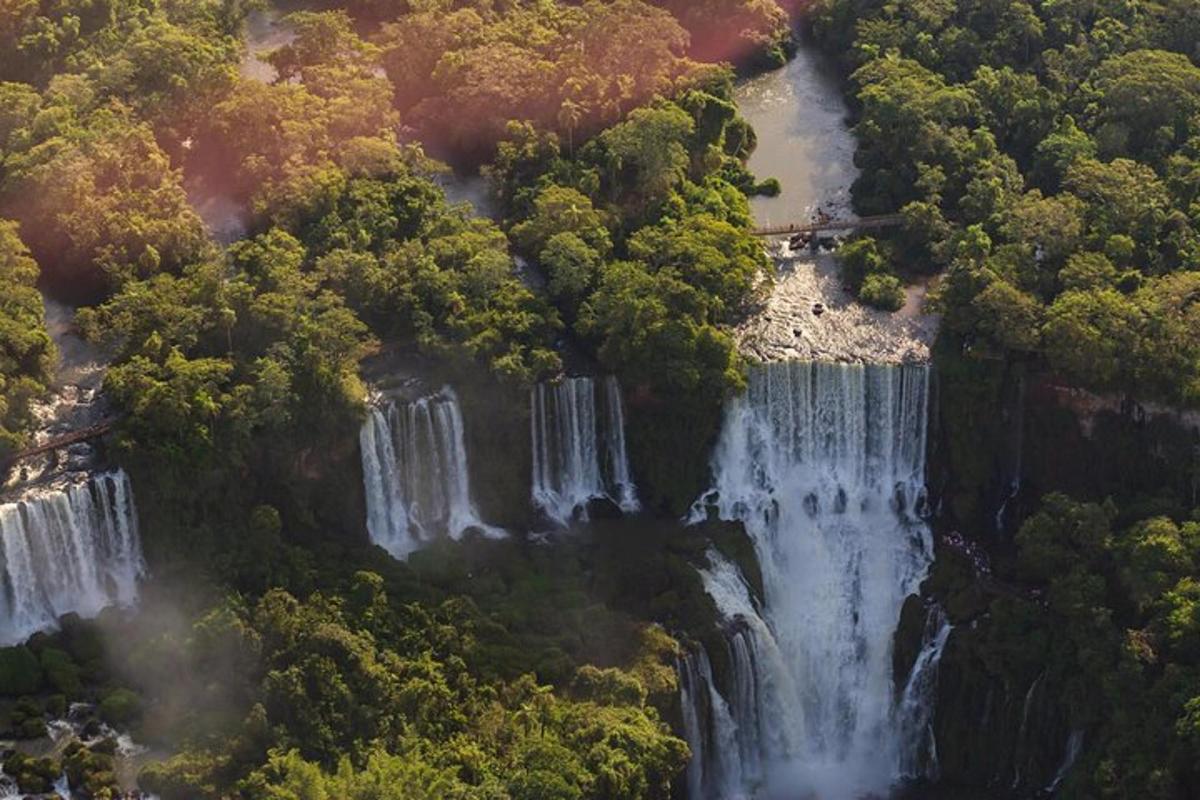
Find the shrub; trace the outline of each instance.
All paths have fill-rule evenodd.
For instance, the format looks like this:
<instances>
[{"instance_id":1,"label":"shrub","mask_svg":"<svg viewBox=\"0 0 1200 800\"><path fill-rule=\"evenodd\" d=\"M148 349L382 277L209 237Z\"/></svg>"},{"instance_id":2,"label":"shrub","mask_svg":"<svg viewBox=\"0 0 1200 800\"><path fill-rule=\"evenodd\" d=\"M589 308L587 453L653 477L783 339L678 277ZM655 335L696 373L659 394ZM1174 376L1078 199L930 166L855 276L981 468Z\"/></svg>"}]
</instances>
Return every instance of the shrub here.
<instances>
[{"instance_id":1,"label":"shrub","mask_svg":"<svg viewBox=\"0 0 1200 800\"><path fill-rule=\"evenodd\" d=\"M877 274L870 274L864 280L859 292L859 298L862 302L879 309L893 312L899 310L905 304L905 294L900 280L895 275Z\"/></svg>"},{"instance_id":2,"label":"shrub","mask_svg":"<svg viewBox=\"0 0 1200 800\"><path fill-rule=\"evenodd\" d=\"M886 272L886 260L879 250L875 238L865 237L845 244L838 249L837 256L843 282L853 291L857 293L869 275Z\"/></svg>"},{"instance_id":3,"label":"shrub","mask_svg":"<svg viewBox=\"0 0 1200 800\"><path fill-rule=\"evenodd\" d=\"M781 193L782 189L781 182L777 179L772 177L755 184L753 193L758 196L771 197L776 197Z\"/></svg>"}]
</instances>

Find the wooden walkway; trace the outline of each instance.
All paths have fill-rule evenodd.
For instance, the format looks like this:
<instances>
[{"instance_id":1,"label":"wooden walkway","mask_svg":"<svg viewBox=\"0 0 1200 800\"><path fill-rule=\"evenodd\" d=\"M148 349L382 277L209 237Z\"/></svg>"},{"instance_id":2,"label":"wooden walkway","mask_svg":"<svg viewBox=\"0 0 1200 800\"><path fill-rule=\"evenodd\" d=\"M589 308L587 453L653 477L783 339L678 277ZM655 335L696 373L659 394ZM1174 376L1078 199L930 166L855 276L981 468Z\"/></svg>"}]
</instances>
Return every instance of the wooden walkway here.
<instances>
[{"instance_id":1,"label":"wooden walkway","mask_svg":"<svg viewBox=\"0 0 1200 800\"><path fill-rule=\"evenodd\" d=\"M0 459L0 472L6 471L21 461L75 444L100 438L110 432L113 428L116 420L109 419L87 428L80 429L49 440L41 444L18 451Z\"/></svg>"},{"instance_id":2,"label":"wooden walkway","mask_svg":"<svg viewBox=\"0 0 1200 800\"><path fill-rule=\"evenodd\" d=\"M772 236L847 230L867 230L898 226L903 223L904 217L900 214L889 214L850 220L829 220L821 222L805 223L765 227L756 229L751 233L756 236Z\"/></svg>"}]
</instances>

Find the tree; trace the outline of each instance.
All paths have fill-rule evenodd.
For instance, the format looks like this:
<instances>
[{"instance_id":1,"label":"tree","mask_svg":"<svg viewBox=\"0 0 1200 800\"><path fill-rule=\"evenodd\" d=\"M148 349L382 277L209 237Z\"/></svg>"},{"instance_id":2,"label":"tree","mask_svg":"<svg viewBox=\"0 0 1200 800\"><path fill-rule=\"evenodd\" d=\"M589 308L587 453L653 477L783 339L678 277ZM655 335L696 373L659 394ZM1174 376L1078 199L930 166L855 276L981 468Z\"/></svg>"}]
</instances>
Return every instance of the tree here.
<instances>
[{"instance_id":1,"label":"tree","mask_svg":"<svg viewBox=\"0 0 1200 800\"><path fill-rule=\"evenodd\" d=\"M1093 77L1101 106L1096 135L1103 155L1144 157L1152 163L1160 163L1171 150L1199 131L1192 122L1200 112L1200 68L1182 54L1153 50L1138 50L1111 58L1099 66Z\"/></svg>"},{"instance_id":2,"label":"tree","mask_svg":"<svg viewBox=\"0 0 1200 800\"><path fill-rule=\"evenodd\" d=\"M603 153L602 159L611 197L634 196L623 204L636 213L665 200L669 192L684 179L689 163L686 142L695 130L694 121L684 110L673 104L661 104L655 107L641 108L631 112L626 121L608 129L596 141Z\"/></svg>"},{"instance_id":3,"label":"tree","mask_svg":"<svg viewBox=\"0 0 1200 800\"><path fill-rule=\"evenodd\" d=\"M175 272L206 253L209 245L202 223L189 204L179 173L158 145L148 125L138 122L128 109L113 106L88 114L76 122L68 111L62 128L36 148L11 158L3 194L22 226L23 235L38 262L46 265L46 279L57 291L81 299L93 299L131 279L148 277L159 271Z\"/></svg>"},{"instance_id":4,"label":"tree","mask_svg":"<svg viewBox=\"0 0 1200 800\"><path fill-rule=\"evenodd\" d=\"M23 444L25 430L31 422L28 405L46 389L55 357L55 347L45 328L43 299L35 287L40 271L19 236L17 225L10 221L0 220L0 339L0 455Z\"/></svg>"},{"instance_id":5,"label":"tree","mask_svg":"<svg viewBox=\"0 0 1200 800\"><path fill-rule=\"evenodd\" d=\"M900 279L893 275L877 274L868 275L860 288L859 299L866 304L885 311L896 311L903 307L905 302L905 294Z\"/></svg>"},{"instance_id":6,"label":"tree","mask_svg":"<svg viewBox=\"0 0 1200 800\"><path fill-rule=\"evenodd\" d=\"M1200 530L1194 522L1182 529L1168 518L1158 517L1141 521L1123 537L1121 544L1125 557L1122 578L1130 595L1142 610L1148 609L1167 590L1174 587L1179 580L1195 571L1194 555L1200 540Z\"/></svg>"},{"instance_id":7,"label":"tree","mask_svg":"<svg viewBox=\"0 0 1200 800\"><path fill-rule=\"evenodd\" d=\"M1133 351L1141 322L1141 315L1135 305L1126 297L1111 289L1102 288L1094 291L1068 291L1059 296L1049 307L1042 333L1043 345L1052 365L1074 380L1100 388L1111 388L1129 373L1124 356Z\"/></svg>"},{"instance_id":8,"label":"tree","mask_svg":"<svg viewBox=\"0 0 1200 800\"><path fill-rule=\"evenodd\" d=\"M592 199L573 188L551 184L542 188L535 197L531 214L512 228L511 235L523 252L534 254L541 252L556 234L572 233L601 256L607 256L612 248L610 235L603 216L593 206Z\"/></svg>"},{"instance_id":9,"label":"tree","mask_svg":"<svg viewBox=\"0 0 1200 800\"><path fill-rule=\"evenodd\" d=\"M602 261L600 254L576 234L570 231L556 234L549 239L539 255L538 261L549 276L548 288L552 297L573 317L582 301L590 292L598 277Z\"/></svg>"},{"instance_id":10,"label":"tree","mask_svg":"<svg viewBox=\"0 0 1200 800\"><path fill-rule=\"evenodd\" d=\"M1119 159L1106 163L1088 159L1078 161L1068 170L1064 183L1067 189L1084 201L1084 217L1087 236L1097 249L1102 249L1109 238L1118 235L1128 235L1137 246L1136 257L1149 269L1157 268L1159 257L1157 252L1162 227L1171 204L1169 195L1153 170L1148 166L1126 159Z\"/></svg>"},{"instance_id":11,"label":"tree","mask_svg":"<svg viewBox=\"0 0 1200 800\"><path fill-rule=\"evenodd\" d=\"M874 237L864 236L842 246L836 251L842 282L857 294L868 276L887 272L887 263Z\"/></svg>"}]
</instances>

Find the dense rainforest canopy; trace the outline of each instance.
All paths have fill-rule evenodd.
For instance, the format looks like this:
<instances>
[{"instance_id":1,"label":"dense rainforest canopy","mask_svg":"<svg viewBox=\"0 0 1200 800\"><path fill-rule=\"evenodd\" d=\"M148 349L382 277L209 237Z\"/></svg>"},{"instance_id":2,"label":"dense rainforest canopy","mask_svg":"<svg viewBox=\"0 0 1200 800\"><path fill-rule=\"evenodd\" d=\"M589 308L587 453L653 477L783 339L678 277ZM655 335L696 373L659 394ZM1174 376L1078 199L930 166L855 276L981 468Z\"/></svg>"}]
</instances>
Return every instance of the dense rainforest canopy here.
<instances>
[{"instance_id":1,"label":"dense rainforest canopy","mask_svg":"<svg viewBox=\"0 0 1200 800\"><path fill-rule=\"evenodd\" d=\"M1043 359L1071 383L1189 404L1197 402L1200 336L1196 289L1200 280L1200 73L1197 48L1200 18L1193 2L1106 4L960 3L899 8L870 2L822 2L813 19L821 43L847 70L856 106L857 163L864 172L853 188L859 209L879 213L901 210L906 218L904 233L883 245L885 256L853 261L865 271L886 269L889 264L916 271L946 271L939 298L946 324L970 349L997 356Z\"/></svg>"},{"instance_id":2,"label":"dense rainforest canopy","mask_svg":"<svg viewBox=\"0 0 1200 800\"><path fill-rule=\"evenodd\" d=\"M264 55L274 80L247 76L245 29L257 0L18 0L0 3L0 459L30 442L33 405L48 396L55 356L41 293L78 305L77 328L112 357L103 388L119 419L109 454L135 477L153 575L140 618L111 614L0 651L0 708L11 731L77 699L97 700L102 715L171 755L145 771L141 784L165 798L629 799L670 797L690 754L675 733L679 637L711 635L714 612L690 564L704 548L699 534L675 524L702 486L723 402L746 384L731 329L772 287L772 266L752 230L750 197L778 190L745 169L757 139L733 101L736 74L782 64L792 50L790 10L772 0L364 1L287 5L292 38ZM972 474L994 365L1041 371L1066 384L1184 407L1200 405L1200 9L1195 1L1093 2L821 0L802 10L816 40L843 72L858 144L854 206L860 214L902 213L902 229L842 246L843 281L865 302L892 310L903 303L902 278L939 273L933 300L942 315L949 460ZM956 621L985 620L961 646L981 672L1016 686L1049 674L1073 725L1089 730L1087 753L1062 789L1077 798L1186 798L1200 793L1200 539L1193 493L1105 488L1044 497L1011 542L996 543L997 572L1019 592L984 597L962 564L945 557L929 583ZM534 382L562 374L566 358L582 358L619 377L630 401L629 444L653 523L549 551L515 542L441 543L401 564L366 544L345 513L361 476L346 467L365 408L364 365L399 358L501 405L523 403ZM500 211L493 221L445 198L446 167L486 174ZM95 797L113 796L111 754L81 750L66 757L72 782ZM54 774L40 761L14 754L3 765L30 792L49 791ZM955 496L948 505L964 524L982 510ZM743 539L714 532L734 557L747 561Z\"/></svg>"}]
</instances>

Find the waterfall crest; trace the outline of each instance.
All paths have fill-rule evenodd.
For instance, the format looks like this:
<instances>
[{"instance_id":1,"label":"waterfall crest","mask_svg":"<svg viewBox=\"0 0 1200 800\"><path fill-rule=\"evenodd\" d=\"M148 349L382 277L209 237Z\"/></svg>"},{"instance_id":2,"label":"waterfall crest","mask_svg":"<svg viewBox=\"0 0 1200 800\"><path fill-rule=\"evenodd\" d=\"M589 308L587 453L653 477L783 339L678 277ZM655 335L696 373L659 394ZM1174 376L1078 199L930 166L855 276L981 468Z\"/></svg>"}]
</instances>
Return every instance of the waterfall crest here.
<instances>
[{"instance_id":1,"label":"waterfall crest","mask_svg":"<svg viewBox=\"0 0 1200 800\"><path fill-rule=\"evenodd\" d=\"M630 472L625 442L623 406L619 384L613 376L597 381L589 377L575 377L538 385L531 391L531 434L533 451L532 500L555 523L565 525L576 515L585 512L589 500L608 497L625 512L636 512L640 506Z\"/></svg>"},{"instance_id":2,"label":"waterfall crest","mask_svg":"<svg viewBox=\"0 0 1200 800\"><path fill-rule=\"evenodd\" d=\"M730 404L713 461L714 489L696 504L694 518L716 512L721 518L742 521L755 546L764 581L764 607L756 609L735 566L711 557L704 584L727 620L740 620L753 675L735 677L733 716L747 749L755 752L762 772L743 770L741 792L811 793L826 800L884 793L902 776L907 752L905 715L894 695L891 660L892 639L904 598L916 591L932 560L932 535L917 513L923 503L929 372L927 368L780 363L754 369L747 393ZM740 794L707 786L699 797L730 798Z\"/></svg>"},{"instance_id":3,"label":"waterfall crest","mask_svg":"<svg viewBox=\"0 0 1200 800\"><path fill-rule=\"evenodd\" d=\"M470 528L489 536L500 536L504 533L483 523L472 501L462 415L457 396L448 386L436 393L411 402L372 407L360 434L369 538L396 558L403 559L436 537L445 535L458 540Z\"/></svg>"},{"instance_id":4,"label":"waterfall crest","mask_svg":"<svg viewBox=\"0 0 1200 800\"><path fill-rule=\"evenodd\" d=\"M123 470L95 475L87 481L30 495L18 501L0 505L0 645L22 641L37 631L54 627L59 617L70 612L91 617L109 605L132 605L137 599L137 582L145 573L132 490Z\"/></svg>"}]
</instances>

